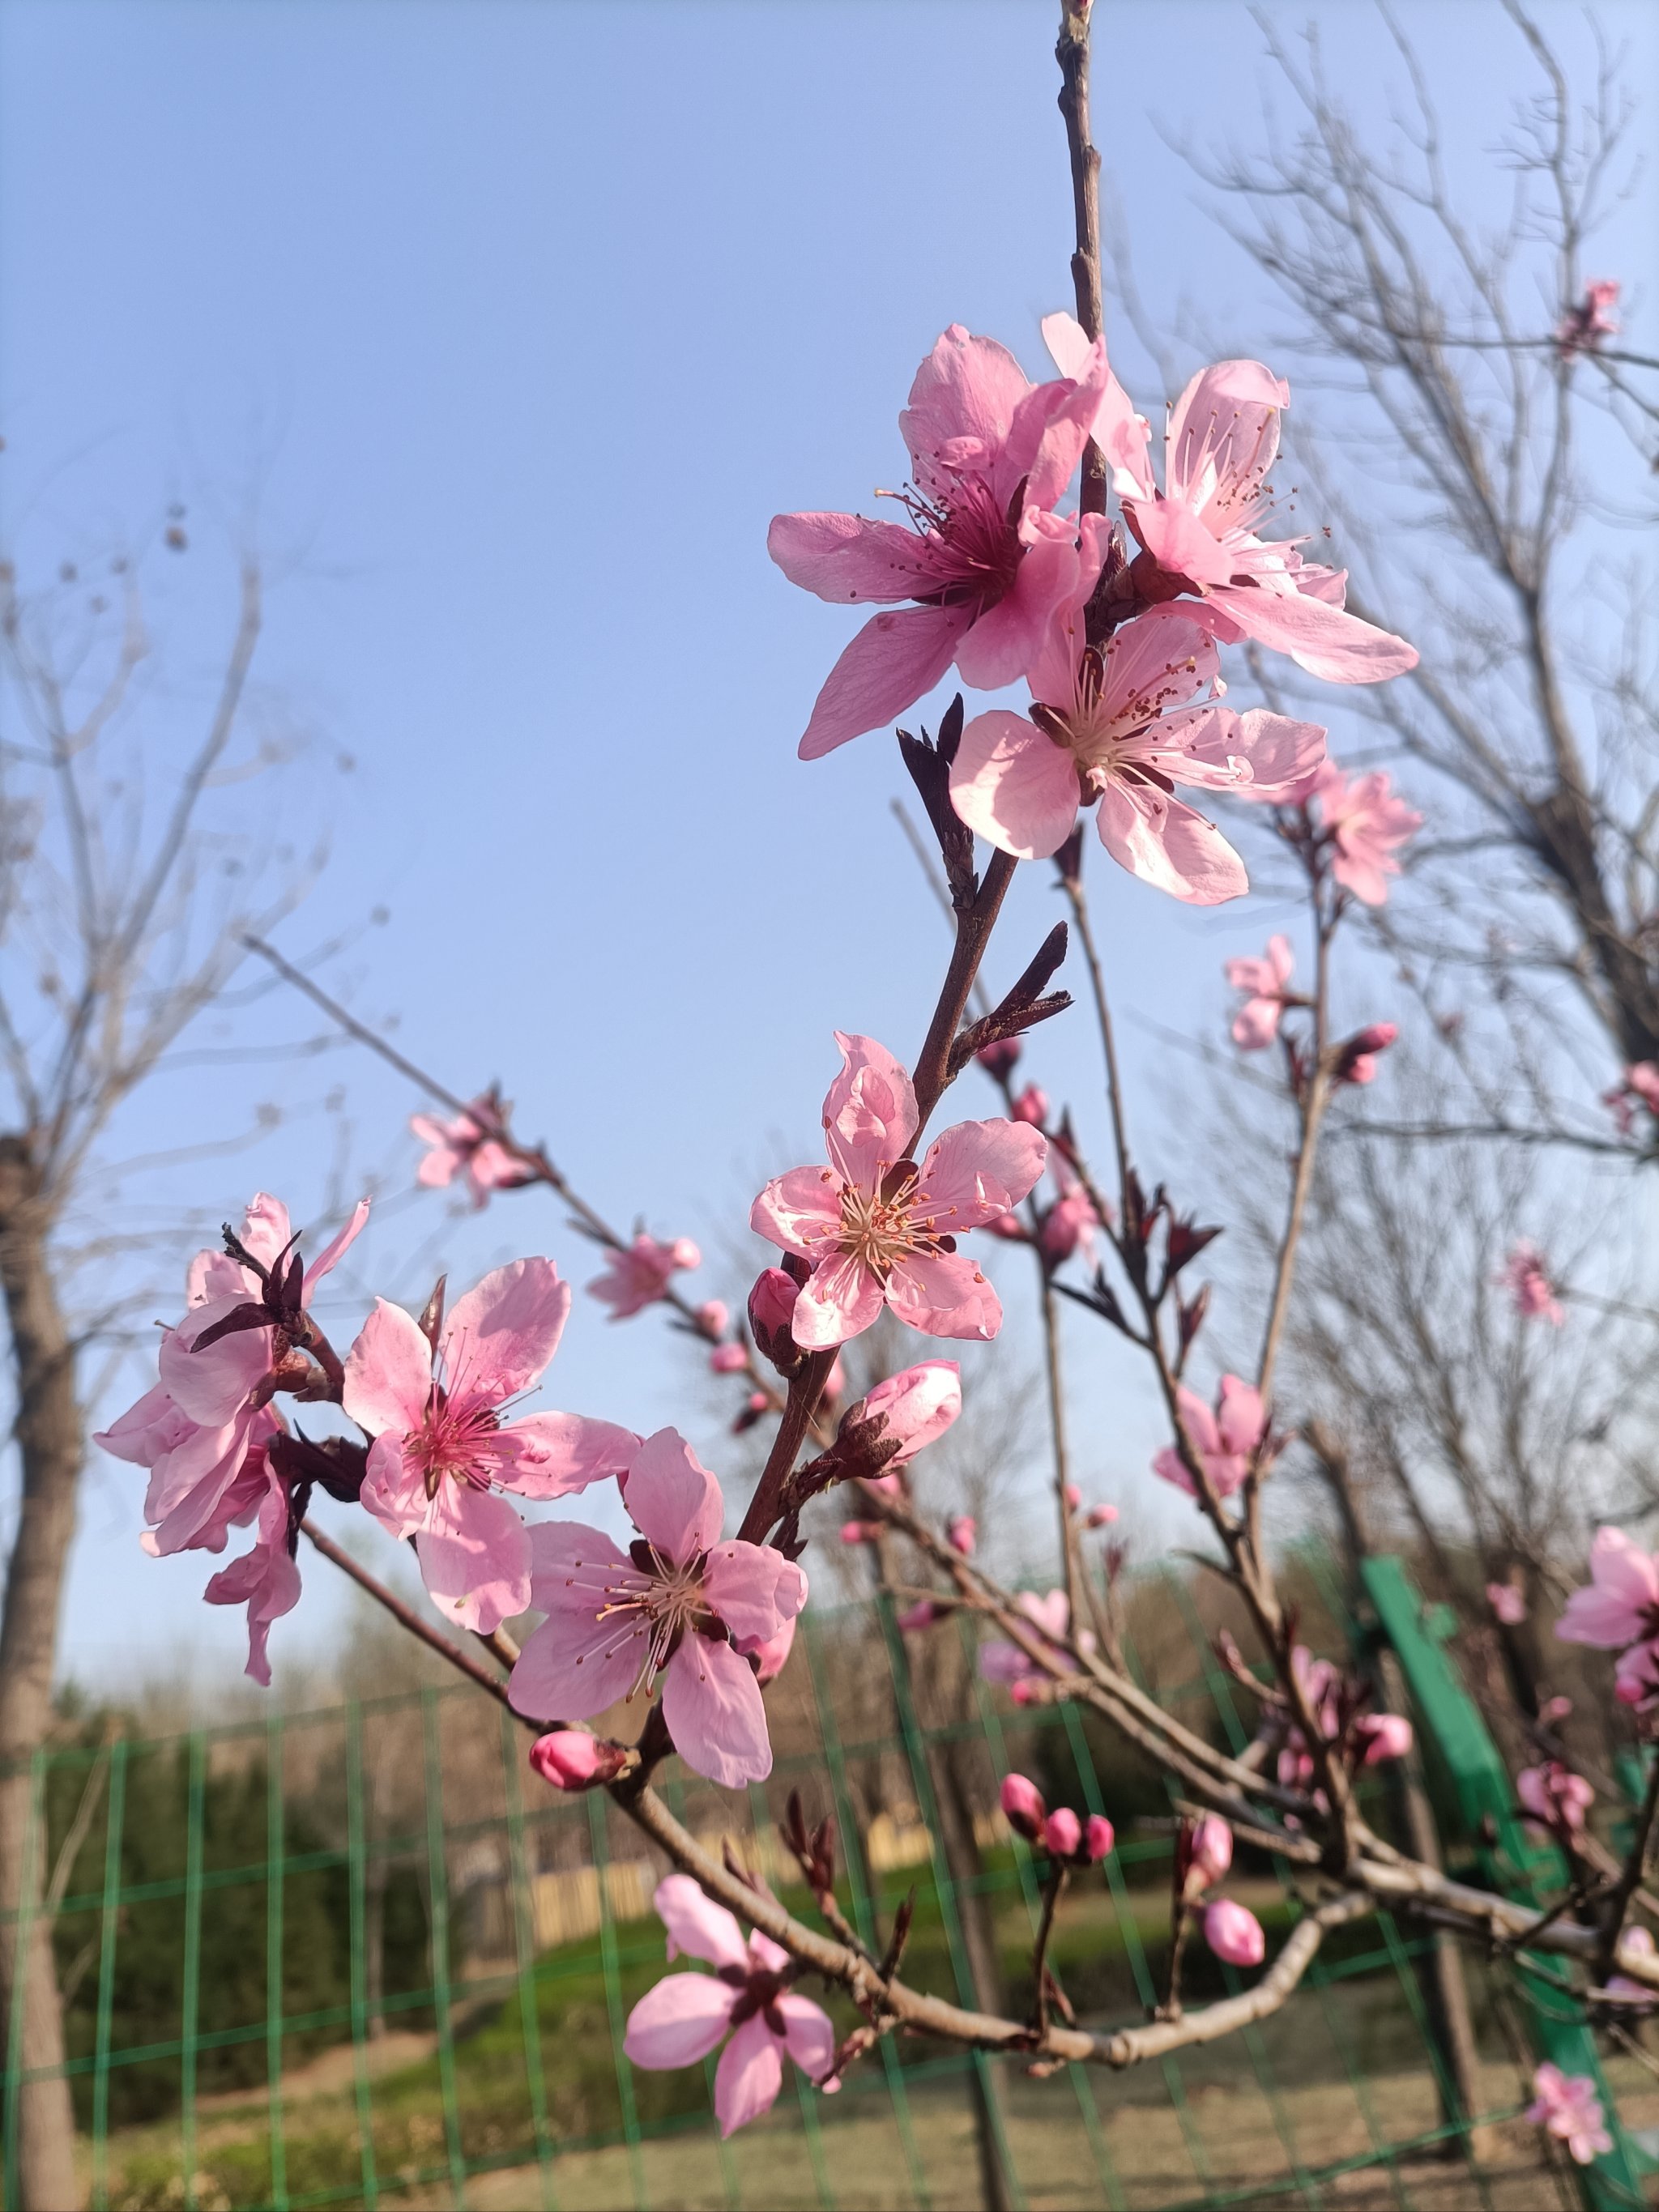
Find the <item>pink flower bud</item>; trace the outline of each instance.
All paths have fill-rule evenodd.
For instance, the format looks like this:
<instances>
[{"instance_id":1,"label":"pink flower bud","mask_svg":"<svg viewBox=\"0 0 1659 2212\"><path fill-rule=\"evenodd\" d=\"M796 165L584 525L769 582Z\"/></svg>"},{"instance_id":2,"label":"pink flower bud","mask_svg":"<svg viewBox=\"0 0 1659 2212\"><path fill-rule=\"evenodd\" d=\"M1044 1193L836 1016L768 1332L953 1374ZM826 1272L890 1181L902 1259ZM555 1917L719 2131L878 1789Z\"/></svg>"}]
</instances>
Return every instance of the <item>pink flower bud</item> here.
<instances>
[{"instance_id":1,"label":"pink flower bud","mask_svg":"<svg viewBox=\"0 0 1659 2212\"><path fill-rule=\"evenodd\" d=\"M534 1742L528 1755L532 1768L554 1788L567 1792L578 1792L609 1782L620 1771L629 1757L627 1747L601 1741L585 1731L573 1728L544 1734Z\"/></svg>"},{"instance_id":2,"label":"pink flower bud","mask_svg":"<svg viewBox=\"0 0 1659 2212\"><path fill-rule=\"evenodd\" d=\"M1377 1056L1395 1043L1399 1033L1397 1025L1388 1023L1369 1024L1340 1045L1334 1078L1339 1083L1364 1085L1373 1081L1377 1072Z\"/></svg>"},{"instance_id":3,"label":"pink flower bud","mask_svg":"<svg viewBox=\"0 0 1659 2212\"><path fill-rule=\"evenodd\" d=\"M747 1305L750 1332L760 1354L784 1371L793 1368L801 1355L793 1340L791 1324L799 1289L793 1278L780 1267L767 1267L760 1273L750 1291Z\"/></svg>"},{"instance_id":4,"label":"pink flower bud","mask_svg":"<svg viewBox=\"0 0 1659 2212\"><path fill-rule=\"evenodd\" d=\"M1091 1508L1085 1517L1085 1526L1091 1531L1112 1524L1119 1518L1119 1510L1115 1504L1104 1504Z\"/></svg>"},{"instance_id":5,"label":"pink flower bud","mask_svg":"<svg viewBox=\"0 0 1659 2212\"><path fill-rule=\"evenodd\" d=\"M1065 1488L1065 1500L1069 1510L1074 1513L1081 1507L1083 1500L1083 1493L1079 1486L1074 1484L1067 1484Z\"/></svg>"},{"instance_id":6,"label":"pink flower bud","mask_svg":"<svg viewBox=\"0 0 1659 2212\"><path fill-rule=\"evenodd\" d=\"M919 1632L931 1627L944 1617L939 1609L931 1600L922 1600L896 1617L897 1627L905 1633Z\"/></svg>"},{"instance_id":7,"label":"pink flower bud","mask_svg":"<svg viewBox=\"0 0 1659 2212\"><path fill-rule=\"evenodd\" d=\"M1024 1706L1035 1702L1037 1693L1037 1686L1031 1680L1021 1677L1010 1684L1008 1692L1011 1701L1018 1706Z\"/></svg>"},{"instance_id":8,"label":"pink flower bud","mask_svg":"<svg viewBox=\"0 0 1659 2212\"><path fill-rule=\"evenodd\" d=\"M1013 1102L1011 1110L1013 1119L1040 1127L1046 1124L1050 1103L1046 1095L1035 1083L1028 1085Z\"/></svg>"},{"instance_id":9,"label":"pink flower bud","mask_svg":"<svg viewBox=\"0 0 1659 2212\"><path fill-rule=\"evenodd\" d=\"M994 1217L982 1225L984 1233L991 1234L1009 1241L1029 1242L1027 1232L1016 1212L1011 1211Z\"/></svg>"},{"instance_id":10,"label":"pink flower bud","mask_svg":"<svg viewBox=\"0 0 1659 2212\"><path fill-rule=\"evenodd\" d=\"M1097 1863L1112 1851L1115 1842L1115 1832L1112 1822L1103 1814L1090 1815L1085 1826L1083 1852L1089 1863Z\"/></svg>"},{"instance_id":11,"label":"pink flower bud","mask_svg":"<svg viewBox=\"0 0 1659 2212\"><path fill-rule=\"evenodd\" d=\"M1509 1583L1490 1583L1486 1587L1486 1594L1493 1614L1501 1624L1512 1626L1521 1625L1527 1619L1527 1606L1523 1591Z\"/></svg>"},{"instance_id":12,"label":"pink flower bud","mask_svg":"<svg viewBox=\"0 0 1659 2212\"><path fill-rule=\"evenodd\" d=\"M1364 1764L1371 1765L1406 1756L1413 1747L1413 1734L1411 1721L1401 1716L1386 1713L1362 1717L1355 1725L1355 1737L1364 1747Z\"/></svg>"},{"instance_id":13,"label":"pink flower bud","mask_svg":"<svg viewBox=\"0 0 1659 2212\"><path fill-rule=\"evenodd\" d=\"M1233 1853L1233 1836L1229 1824L1218 1814L1206 1814L1194 1823L1189 1842L1189 1876L1199 1888L1209 1887L1222 1880L1230 1869Z\"/></svg>"},{"instance_id":14,"label":"pink flower bud","mask_svg":"<svg viewBox=\"0 0 1659 2212\"><path fill-rule=\"evenodd\" d=\"M757 1389L750 1393L746 1401L747 1411L757 1415L768 1410L770 1402L766 1391Z\"/></svg>"},{"instance_id":15,"label":"pink flower bud","mask_svg":"<svg viewBox=\"0 0 1659 2212\"><path fill-rule=\"evenodd\" d=\"M748 1358L745 1347L740 1344L728 1342L717 1345L711 1353L709 1363L711 1370L718 1374L740 1372L747 1368Z\"/></svg>"},{"instance_id":16,"label":"pink flower bud","mask_svg":"<svg viewBox=\"0 0 1659 2212\"><path fill-rule=\"evenodd\" d=\"M1034 1784L1027 1778L1015 1772L1004 1777L1000 1792L1000 1806L1012 1827L1029 1840L1035 1840L1042 1834L1047 1816L1044 1801Z\"/></svg>"},{"instance_id":17,"label":"pink flower bud","mask_svg":"<svg viewBox=\"0 0 1659 2212\"><path fill-rule=\"evenodd\" d=\"M1069 1859L1079 1854L1082 1840L1082 1827L1078 1815L1069 1808L1061 1808L1048 1814L1042 1832L1044 1846L1053 1856Z\"/></svg>"},{"instance_id":18,"label":"pink flower bud","mask_svg":"<svg viewBox=\"0 0 1659 2212\"><path fill-rule=\"evenodd\" d=\"M947 1526L947 1539L951 1547L963 1557L971 1557L975 1549L976 1538L976 1522L973 1516L959 1515L951 1518Z\"/></svg>"},{"instance_id":19,"label":"pink flower bud","mask_svg":"<svg viewBox=\"0 0 1659 2212\"><path fill-rule=\"evenodd\" d=\"M995 1079L1006 1078L1012 1071L1020 1058L1022 1047L1017 1039L1005 1039L986 1045L975 1055L976 1061Z\"/></svg>"},{"instance_id":20,"label":"pink flower bud","mask_svg":"<svg viewBox=\"0 0 1659 2212\"><path fill-rule=\"evenodd\" d=\"M1546 1700L1540 1710L1539 1718L1543 1726L1551 1727L1571 1717L1574 1710L1573 1700L1566 1696L1559 1694Z\"/></svg>"},{"instance_id":21,"label":"pink flower bud","mask_svg":"<svg viewBox=\"0 0 1659 2212\"><path fill-rule=\"evenodd\" d=\"M714 1299L703 1303L696 1310L695 1319L709 1337L717 1338L724 1334L729 1317L728 1309L724 1301Z\"/></svg>"},{"instance_id":22,"label":"pink flower bud","mask_svg":"<svg viewBox=\"0 0 1659 2212\"><path fill-rule=\"evenodd\" d=\"M1217 1957L1237 1967L1251 1967L1260 1965L1265 1956L1265 1936L1259 1922L1247 1909L1229 1899L1219 1899L1205 1908L1202 1928L1207 1946Z\"/></svg>"},{"instance_id":23,"label":"pink flower bud","mask_svg":"<svg viewBox=\"0 0 1659 2212\"><path fill-rule=\"evenodd\" d=\"M957 1362L931 1359L882 1382L842 1417L843 1430L878 1419L884 1425L877 1442L884 1444L896 1442L900 1448L887 1466L900 1465L940 1436L956 1421L962 1407L960 1373Z\"/></svg>"},{"instance_id":24,"label":"pink flower bud","mask_svg":"<svg viewBox=\"0 0 1659 2212\"><path fill-rule=\"evenodd\" d=\"M880 1533L877 1525L871 1522L850 1520L842 1524L839 1533L841 1543L850 1546L875 1541Z\"/></svg>"}]
</instances>

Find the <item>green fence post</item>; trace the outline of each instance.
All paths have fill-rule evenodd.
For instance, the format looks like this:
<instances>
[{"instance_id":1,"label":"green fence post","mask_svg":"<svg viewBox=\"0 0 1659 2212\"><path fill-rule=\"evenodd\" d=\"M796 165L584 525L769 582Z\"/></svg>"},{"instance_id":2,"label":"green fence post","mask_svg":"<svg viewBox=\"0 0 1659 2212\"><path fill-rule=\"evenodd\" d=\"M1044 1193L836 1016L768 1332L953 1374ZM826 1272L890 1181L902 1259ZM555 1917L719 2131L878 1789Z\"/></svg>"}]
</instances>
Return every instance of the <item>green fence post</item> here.
<instances>
[{"instance_id":1,"label":"green fence post","mask_svg":"<svg viewBox=\"0 0 1659 2212\"><path fill-rule=\"evenodd\" d=\"M283 2104L283 1930L286 1826L284 1816L283 1716L274 1708L267 1720L267 1970L266 2044L269 2148L272 2202L276 2212L287 2212L287 2183Z\"/></svg>"},{"instance_id":2,"label":"green fence post","mask_svg":"<svg viewBox=\"0 0 1659 2212\"><path fill-rule=\"evenodd\" d=\"M1555 1846L1537 1844L1518 1818L1507 1770L1478 1710L1443 1647L1437 1609L1426 1607L1398 1557L1374 1557L1360 1561L1360 1575L1383 1632L1398 1656L1425 1730L1437 1748L1451 1784L1466 1839L1475 1846L1484 1877L1491 1885L1533 1898L1539 1888L1565 1886L1566 1869ZM1581 2006L1562 2007L1558 1978L1543 1961L1521 1951L1515 1957L1516 1977L1535 2053L1570 2072L1594 2079L1606 2112L1613 2148L1578 2173L1578 2185L1588 2212L1625 2212L1645 2203L1638 2154L1622 2126Z\"/></svg>"},{"instance_id":3,"label":"green fence post","mask_svg":"<svg viewBox=\"0 0 1659 2212\"><path fill-rule=\"evenodd\" d=\"M422 1692L432 1982L449 2174L456 2208L465 2206L465 2164L459 2122L450 2003L448 1901L437 1696L430 1687Z\"/></svg>"},{"instance_id":4,"label":"green fence post","mask_svg":"<svg viewBox=\"0 0 1659 2212\"><path fill-rule=\"evenodd\" d=\"M108 2064L112 2021L114 1972L118 1935L126 1776L127 1739L122 1735L112 1743L106 1805L106 1851L100 1917L99 1980L94 2045L92 2164L92 2202L94 2212L103 2212L106 2203L106 2150L108 2113Z\"/></svg>"}]
</instances>

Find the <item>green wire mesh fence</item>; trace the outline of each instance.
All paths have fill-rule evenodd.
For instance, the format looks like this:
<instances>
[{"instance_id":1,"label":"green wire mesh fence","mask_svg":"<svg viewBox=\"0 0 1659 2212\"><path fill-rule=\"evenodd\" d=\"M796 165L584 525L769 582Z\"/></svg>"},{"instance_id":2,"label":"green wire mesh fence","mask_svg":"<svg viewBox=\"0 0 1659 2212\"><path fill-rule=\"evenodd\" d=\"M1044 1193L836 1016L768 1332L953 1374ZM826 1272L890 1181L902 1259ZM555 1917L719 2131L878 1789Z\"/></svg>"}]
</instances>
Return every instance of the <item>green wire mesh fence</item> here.
<instances>
[{"instance_id":1,"label":"green wire mesh fence","mask_svg":"<svg viewBox=\"0 0 1659 2212\"><path fill-rule=\"evenodd\" d=\"M605 1797L558 1798L526 1770L524 1735L483 1694L462 1685L145 1741L105 1723L33 1764L34 1843L51 1913L88 2202L97 2207L1488 2207L1579 2204L1578 2185L1518 2118L1529 2068L1505 1971L1476 1959L1468 1967L1480 2059L1469 2110L1437 2030L1427 1936L1381 1917L1334 1937L1291 2005L1243 2035L1119 2075L1082 2067L1037 2082L1011 2061L890 2037L827 2098L791 2074L770 2116L723 2142L712 2117L712 2067L641 2073L623 2054L626 2014L665 1966L651 1895L664 1865ZM683 1776L664 1785L674 1812L715 1850L729 1844L804 1918L813 1912L775 1834L790 1790L837 1824L843 1904L865 1941L879 1949L902 1897L916 1899L906 1978L960 1999L1024 2009L1039 1895L1031 1858L994 1811L1000 1775L1018 1766L1058 1801L1114 1819L1120 1847L1066 1904L1051 1957L1082 2019L1133 2022L1158 1998L1168 1954L1170 1803L1164 1784L1082 1707L1016 1707L980 1678L965 1619L906 1638L887 1601L808 1616L793 1661L771 1694L776 1771L744 1802ZM1146 1686L1217 1741L1241 1749L1255 1725L1247 1692L1218 1668L1191 1589L1172 1576L1142 1587L1133 1659ZM1243 1853L1231 1885L1279 1943L1297 1912L1283 1868ZM1659 2091L1635 2058L1610 2070L1627 2126L1659 2119ZM15 2019L4 2049L5 2203L14 2205L20 2038ZM1240 1985L1197 1945L1186 1992L1194 2002Z\"/></svg>"}]
</instances>

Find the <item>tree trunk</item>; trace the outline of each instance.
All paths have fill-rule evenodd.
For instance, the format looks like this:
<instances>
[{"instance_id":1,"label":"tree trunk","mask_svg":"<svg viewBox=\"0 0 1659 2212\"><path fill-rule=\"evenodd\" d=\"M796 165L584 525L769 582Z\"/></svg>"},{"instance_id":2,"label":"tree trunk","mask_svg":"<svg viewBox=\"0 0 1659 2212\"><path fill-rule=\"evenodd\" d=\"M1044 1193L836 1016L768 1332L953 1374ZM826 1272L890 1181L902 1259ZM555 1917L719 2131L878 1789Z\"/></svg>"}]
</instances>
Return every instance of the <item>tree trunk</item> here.
<instances>
[{"instance_id":1,"label":"tree trunk","mask_svg":"<svg viewBox=\"0 0 1659 2212\"><path fill-rule=\"evenodd\" d=\"M20 2063L25 2072L46 2069L44 2078L25 2081L17 2096L18 2212L64 2212L77 2204L71 2100L64 2068L63 2027L49 1925L39 1915L49 1871L46 1829L31 1839L31 1759L48 1732L62 1583L73 1532L82 1447L73 1353L46 1255L49 1218L26 1140L0 1137L0 1285L9 1322L17 1407L15 1430L21 1474L20 1510L0 1615L0 2002L9 2052L13 2008L21 2007ZM26 1941L19 1944L20 1912L31 1917Z\"/></svg>"}]
</instances>

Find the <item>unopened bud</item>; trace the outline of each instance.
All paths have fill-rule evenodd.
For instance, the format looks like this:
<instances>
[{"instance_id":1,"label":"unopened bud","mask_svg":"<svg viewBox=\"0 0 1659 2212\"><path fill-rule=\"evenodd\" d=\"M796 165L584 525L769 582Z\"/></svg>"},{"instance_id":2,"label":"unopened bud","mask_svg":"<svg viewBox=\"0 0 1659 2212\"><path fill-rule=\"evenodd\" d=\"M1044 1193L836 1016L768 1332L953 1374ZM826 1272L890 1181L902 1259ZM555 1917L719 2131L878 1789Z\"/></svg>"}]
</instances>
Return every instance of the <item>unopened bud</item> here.
<instances>
[{"instance_id":1,"label":"unopened bud","mask_svg":"<svg viewBox=\"0 0 1659 2212\"><path fill-rule=\"evenodd\" d=\"M1406 1756L1413 1747L1413 1734L1411 1721L1401 1716L1386 1713L1362 1717L1355 1724L1355 1736L1363 1747L1363 1763L1368 1765Z\"/></svg>"},{"instance_id":2,"label":"unopened bud","mask_svg":"<svg viewBox=\"0 0 1659 2212\"><path fill-rule=\"evenodd\" d=\"M709 1364L713 1372L719 1374L741 1372L747 1368L748 1358L745 1347L742 1344L727 1342L715 1346L710 1356Z\"/></svg>"},{"instance_id":3,"label":"unopened bud","mask_svg":"<svg viewBox=\"0 0 1659 2212\"><path fill-rule=\"evenodd\" d=\"M1399 1035L1397 1024L1383 1023L1368 1025L1340 1045L1334 1073L1336 1082L1362 1085L1372 1082L1377 1072L1377 1056L1394 1044Z\"/></svg>"},{"instance_id":4,"label":"unopened bud","mask_svg":"<svg viewBox=\"0 0 1659 2212\"><path fill-rule=\"evenodd\" d=\"M631 1755L628 1747L602 1741L580 1729L567 1729L544 1735L534 1742L528 1755L531 1767L552 1786L564 1792L578 1792L609 1783L623 1770Z\"/></svg>"},{"instance_id":5,"label":"unopened bud","mask_svg":"<svg viewBox=\"0 0 1659 2212\"><path fill-rule=\"evenodd\" d=\"M723 1336L726 1328L729 1316L727 1305L722 1300L712 1299L697 1307L694 1316L699 1326L710 1339Z\"/></svg>"},{"instance_id":6,"label":"unopened bud","mask_svg":"<svg viewBox=\"0 0 1659 2212\"><path fill-rule=\"evenodd\" d=\"M896 1617L896 1624L903 1633L921 1632L935 1625L944 1616L939 1608L930 1600L923 1599Z\"/></svg>"},{"instance_id":7,"label":"unopened bud","mask_svg":"<svg viewBox=\"0 0 1659 2212\"><path fill-rule=\"evenodd\" d=\"M1089 1863L1097 1863L1112 1851L1115 1842L1115 1832L1112 1822L1103 1815L1095 1814L1089 1817L1085 1827L1084 1855Z\"/></svg>"},{"instance_id":8,"label":"unopened bud","mask_svg":"<svg viewBox=\"0 0 1659 2212\"><path fill-rule=\"evenodd\" d=\"M976 1522L973 1516L959 1515L952 1517L947 1525L947 1539L951 1548L963 1557L972 1557L976 1540Z\"/></svg>"},{"instance_id":9,"label":"unopened bud","mask_svg":"<svg viewBox=\"0 0 1659 2212\"><path fill-rule=\"evenodd\" d=\"M1018 1040L1011 1038L995 1042L982 1048L975 1056L978 1063L997 1079L1002 1079L1010 1074L1020 1058L1021 1048Z\"/></svg>"},{"instance_id":10,"label":"unopened bud","mask_svg":"<svg viewBox=\"0 0 1659 2212\"><path fill-rule=\"evenodd\" d=\"M791 1374L799 1364L802 1355L793 1339L791 1324L799 1288L783 1268L769 1267L759 1273L750 1292L747 1308L750 1327L757 1350L781 1373Z\"/></svg>"},{"instance_id":11,"label":"unopened bud","mask_svg":"<svg viewBox=\"0 0 1659 2212\"><path fill-rule=\"evenodd\" d=\"M1045 1847L1052 1856L1071 1860L1079 1854L1082 1841L1082 1827L1077 1813L1063 1807L1048 1814L1042 1832Z\"/></svg>"},{"instance_id":12,"label":"unopened bud","mask_svg":"<svg viewBox=\"0 0 1659 2212\"><path fill-rule=\"evenodd\" d=\"M902 1463L944 1433L956 1421L963 1405L958 1364L952 1361L932 1359L886 1379L844 1413L841 1425L844 1432L878 1419L883 1425L874 1441L878 1447L896 1443L899 1448L884 1463L889 1467Z\"/></svg>"},{"instance_id":13,"label":"unopened bud","mask_svg":"<svg viewBox=\"0 0 1659 2212\"><path fill-rule=\"evenodd\" d=\"M873 1522L853 1520L842 1523L839 1532L840 1540L843 1545L853 1546L877 1540L880 1532L878 1526Z\"/></svg>"},{"instance_id":14,"label":"unopened bud","mask_svg":"<svg viewBox=\"0 0 1659 2212\"><path fill-rule=\"evenodd\" d=\"M1114 1523L1119 1518L1119 1510L1115 1504L1103 1504L1091 1508L1085 1517L1085 1526L1091 1531Z\"/></svg>"},{"instance_id":15,"label":"unopened bud","mask_svg":"<svg viewBox=\"0 0 1659 2212\"><path fill-rule=\"evenodd\" d=\"M1000 1806L1012 1827L1029 1840L1036 1841L1042 1832L1048 1814L1041 1794L1029 1779L1015 1772L1004 1777L1000 1792Z\"/></svg>"},{"instance_id":16,"label":"unopened bud","mask_svg":"<svg viewBox=\"0 0 1659 2212\"><path fill-rule=\"evenodd\" d=\"M1231 1866L1234 1838L1229 1824L1218 1814L1205 1814L1194 1824L1189 1840L1189 1877L1198 1887L1210 1887L1222 1880Z\"/></svg>"},{"instance_id":17,"label":"unopened bud","mask_svg":"<svg viewBox=\"0 0 1659 2212\"><path fill-rule=\"evenodd\" d=\"M1014 1120L1030 1124L1040 1128L1046 1123L1050 1105L1047 1095L1036 1084L1030 1084L1015 1100L1010 1109Z\"/></svg>"},{"instance_id":18,"label":"unopened bud","mask_svg":"<svg viewBox=\"0 0 1659 2212\"><path fill-rule=\"evenodd\" d=\"M1203 1918L1203 1932L1209 1949L1225 1962L1238 1967L1252 1967L1261 1964L1265 1955L1265 1936L1259 1922L1247 1909L1229 1899L1220 1899L1206 1908Z\"/></svg>"},{"instance_id":19,"label":"unopened bud","mask_svg":"<svg viewBox=\"0 0 1659 2212\"><path fill-rule=\"evenodd\" d=\"M1065 1499L1068 1510L1073 1513L1078 1511L1083 1503L1083 1494L1079 1486L1069 1483L1065 1486Z\"/></svg>"}]
</instances>

